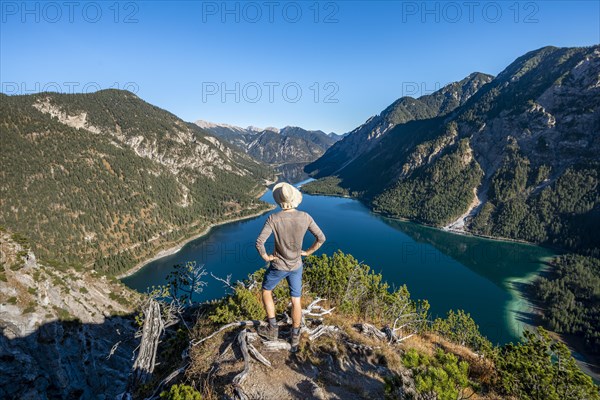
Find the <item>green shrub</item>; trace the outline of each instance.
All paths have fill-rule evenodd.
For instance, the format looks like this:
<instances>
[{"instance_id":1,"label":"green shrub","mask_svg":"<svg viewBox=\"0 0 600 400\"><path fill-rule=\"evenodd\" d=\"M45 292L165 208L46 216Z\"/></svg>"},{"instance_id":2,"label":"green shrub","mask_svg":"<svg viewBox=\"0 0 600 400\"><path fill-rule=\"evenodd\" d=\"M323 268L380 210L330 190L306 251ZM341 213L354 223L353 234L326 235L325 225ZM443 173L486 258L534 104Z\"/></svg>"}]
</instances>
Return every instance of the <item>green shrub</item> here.
<instances>
[{"instance_id":1,"label":"green shrub","mask_svg":"<svg viewBox=\"0 0 600 400\"><path fill-rule=\"evenodd\" d=\"M16 255L19 258L23 258L27 256L28 255L28 251L24 250L20 250L22 251L18 251Z\"/></svg>"},{"instance_id":2,"label":"green shrub","mask_svg":"<svg viewBox=\"0 0 600 400\"><path fill-rule=\"evenodd\" d=\"M26 249L29 248L29 239L24 235L20 233L13 233L11 236L12 240L17 243L19 244Z\"/></svg>"},{"instance_id":3,"label":"green shrub","mask_svg":"<svg viewBox=\"0 0 600 400\"><path fill-rule=\"evenodd\" d=\"M24 265L22 262L14 262L10 267L11 270L13 271L17 271L21 269Z\"/></svg>"},{"instance_id":4,"label":"green shrub","mask_svg":"<svg viewBox=\"0 0 600 400\"><path fill-rule=\"evenodd\" d=\"M392 324L401 313L408 315L415 321L425 321L429 305L426 301L416 302L410 299L410 294L405 286L391 292L389 285L382 280L382 275L374 273L369 266L359 263L355 258L340 251L338 251L331 256L324 255L307 257L304 262L303 292L313 297L321 297L327 299L332 306L338 307L340 313L350 316L368 319L377 322ZM266 316L262 302L260 289L265 270L261 269L252 275L245 285L237 285L233 294L217 302L207 318L214 323L223 324L245 319L260 320ZM286 312L289 302L289 288L284 281L273 290L277 313ZM413 321L401 321L407 323L414 327ZM250 282L254 282L252 289L248 288Z\"/></svg>"},{"instance_id":5,"label":"green shrub","mask_svg":"<svg viewBox=\"0 0 600 400\"><path fill-rule=\"evenodd\" d=\"M168 391L164 391L160 394L160 398L168 400L202 400L202 396L197 390L192 387L188 385L182 384L177 384L172 386Z\"/></svg>"},{"instance_id":6,"label":"green shrub","mask_svg":"<svg viewBox=\"0 0 600 400\"><path fill-rule=\"evenodd\" d=\"M210 313L208 317L213 323L224 324L239 320L263 320L266 316L260 296L259 290L251 290L241 284L235 287L234 293L221 301L217 304L215 309Z\"/></svg>"},{"instance_id":7,"label":"green shrub","mask_svg":"<svg viewBox=\"0 0 600 400\"><path fill-rule=\"evenodd\" d=\"M120 294L119 293L111 292L109 294L109 298L114 301L115 301L126 308L129 304L128 300Z\"/></svg>"},{"instance_id":8,"label":"green shrub","mask_svg":"<svg viewBox=\"0 0 600 400\"><path fill-rule=\"evenodd\" d=\"M329 300L332 304L337 305L341 304L348 285L349 278L354 269L359 265L358 261L351 256L338 251L331 256L324 255L307 257L304 261L303 282L305 286L305 290L314 295L321 296Z\"/></svg>"},{"instance_id":9,"label":"green shrub","mask_svg":"<svg viewBox=\"0 0 600 400\"><path fill-rule=\"evenodd\" d=\"M464 391L469 385L468 373L469 369L469 364L464 361L459 361L455 355L438 349L434 357L430 357L424 354L420 354L415 349L411 349L403 355L402 361L405 366L413 371L417 391L429 398L436 398L440 400L452 400L461 399Z\"/></svg>"},{"instance_id":10,"label":"green shrub","mask_svg":"<svg viewBox=\"0 0 600 400\"><path fill-rule=\"evenodd\" d=\"M445 319L437 318L432 325L432 330L447 339L462 346L467 346L476 351L482 352L484 354L490 354L494 348L491 342L480 334L479 327L468 313L462 310L455 311L449 310Z\"/></svg>"},{"instance_id":11,"label":"green shrub","mask_svg":"<svg viewBox=\"0 0 600 400\"><path fill-rule=\"evenodd\" d=\"M58 319L64 321L72 321L75 319L69 312L69 311L65 309L60 307L54 306L54 308L57 314Z\"/></svg>"},{"instance_id":12,"label":"green shrub","mask_svg":"<svg viewBox=\"0 0 600 400\"><path fill-rule=\"evenodd\" d=\"M35 312L36 308L36 303L34 302L30 302L27 307L23 310L23 313L26 314Z\"/></svg>"},{"instance_id":13,"label":"green shrub","mask_svg":"<svg viewBox=\"0 0 600 400\"><path fill-rule=\"evenodd\" d=\"M52 282L54 286L61 286L66 287L66 284L62 277L61 277L58 275L51 275L52 279Z\"/></svg>"},{"instance_id":14,"label":"green shrub","mask_svg":"<svg viewBox=\"0 0 600 400\"><path fill-rule=\"evenodd\" d=\"M39 270L35 270L32 275L33 279L35 282L39 282L41 274L41 271Z\"/></svg>"},{"instance_id":15,"label":"green shrub","mask_svg":"<svg viewBox=\"0 0 600 400\"><path fill-rule=\"evenodd\" d=\"M424 321L430 305L425 301L416 302L410 299L410 293L404 285L393 291L383 279L382 275L373 272L369 266L359 262L352 256L339 250L331 256L324 255L307 257L305 261L304 278L305 290L311 295L325 298L333 305L339 307L340 312L347 315L367 319L377 323L392 324L401 315L410 315L414 321Z\"/></svg>"},{"instance_id":16,"label":"green shrub","mask_svg":"<svg viewBox=\"0 0 600 400\"><path fill-rule=\"evenodd\" d=\"M584 374L578 367L568 348L564 344L552 340L547 331L539 327L537 333L525 331L523 343L505 345L502 349L496 362L499 372L502 390L507 394L523 400L552 400L577 399L596 400L600 399L597 388L590 377Z\"/></svg>"}]
</instances>

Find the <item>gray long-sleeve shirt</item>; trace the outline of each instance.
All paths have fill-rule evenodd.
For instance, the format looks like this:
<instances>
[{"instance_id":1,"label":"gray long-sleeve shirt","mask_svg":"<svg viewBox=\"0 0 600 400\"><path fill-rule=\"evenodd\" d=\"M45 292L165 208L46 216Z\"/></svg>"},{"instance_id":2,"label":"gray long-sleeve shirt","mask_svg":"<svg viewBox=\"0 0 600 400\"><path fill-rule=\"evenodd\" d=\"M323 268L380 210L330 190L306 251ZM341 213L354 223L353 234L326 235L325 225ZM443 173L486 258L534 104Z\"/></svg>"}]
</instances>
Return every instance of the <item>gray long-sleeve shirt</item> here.
<instances>
[{"instance_id":1,"label":"gray long-sleeve shirt","mask_svg":"<svg viewBox=\"0 0 600 400\"><path fill-rule=\"evenodd\" d=\"M309 214L302 211L295 210L291 211L282 211L270 215L267 219L264 226L257 239L256 244L256 248L260 254L266 254L265 243L269 236L273 233L275 241L275 248L274 255L278 258L272 262L272 267L281 270L294 270L300 267L301 261L302 241L307 230L311 232L320 243L324 243L326 239L324 234Z\"/></svg>"}]
</instances>

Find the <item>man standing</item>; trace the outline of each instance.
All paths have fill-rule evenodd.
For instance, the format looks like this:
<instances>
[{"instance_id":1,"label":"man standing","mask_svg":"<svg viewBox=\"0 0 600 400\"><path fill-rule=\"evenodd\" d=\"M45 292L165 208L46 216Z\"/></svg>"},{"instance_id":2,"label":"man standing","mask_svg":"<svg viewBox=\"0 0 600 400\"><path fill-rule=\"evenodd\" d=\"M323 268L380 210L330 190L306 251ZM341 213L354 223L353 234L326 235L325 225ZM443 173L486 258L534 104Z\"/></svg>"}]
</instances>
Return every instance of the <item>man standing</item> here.
<instances>
[{"instance_id":1,"label":"man standing","mask_svg":"<svg viewBox=\"0 0 600 400\"><path fill-rule=\"evenodd\" d=\"M302 274L303 266L301 257L310 255L322 245L326 239L322 231L308 213L296 210L302 199L302 195L300 191L288 183L279 183L273 187L273 198L283 211L270 215L256 241L256 248L263 259L271 263L264 276L262 291L262 296L269 323L267 327L259 327L258 334L269 340L276 340L278 336L278 328L275 317L275 308L272 295L272 291L279 282L285 278L289 284L292 303L292 317L293 323L291 337L292 351L297 351L300 335L301 313ZM302 252L302 241L307 230L313 234L316 240L308 250ZM275 248L272 255L266 254L265 243L272 232L274 234Z\"/></svg>"}]
</instances>

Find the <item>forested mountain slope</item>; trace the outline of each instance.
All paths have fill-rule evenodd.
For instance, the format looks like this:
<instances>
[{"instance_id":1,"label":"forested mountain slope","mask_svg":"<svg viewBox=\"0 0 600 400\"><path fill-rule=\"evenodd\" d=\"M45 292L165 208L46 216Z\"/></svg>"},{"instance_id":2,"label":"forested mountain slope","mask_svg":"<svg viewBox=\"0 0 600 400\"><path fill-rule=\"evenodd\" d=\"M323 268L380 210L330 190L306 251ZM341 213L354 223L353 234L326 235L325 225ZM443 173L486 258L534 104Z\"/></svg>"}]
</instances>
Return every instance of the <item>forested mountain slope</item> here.
<instances>
[{"instance_id":1,"label":"forested mountain slope","mask_svg":"<svg viewBox=\"0 0 600 400\"><path fill-rule=\"evenodd\" d=\"M348 193L366 199L379 212L439 226L448 225L469 213L464 229L481 234L518 239L568 248L599 255L600 239L594 232L600 224L600 108L600 46L581 48L564 48L546 47L526 54L516 60L488 84L484 85L462 105L446 115L398 124L369 150L331 174L318 171L316 177L329 176L304 187L306 191ZM306 168L314 170L327 155ZM351 139L352 134L339 144Z\"/></svg>"},{"instance_id":2,"label":"forested mountain slope","mask_svg":"<svg viewBox=\"0 0 600 400\"><path fill-rule=\"evenodd\" d=\"M88 94L65 94L47 93L19 96L0 95L0 223L14 232L22 232L30 238L36 254L49 264L78 264L91 265L105 272L115 273L132 266L136 261L156 252L157 248L188 237L203 230L211 223L265 209L267 205L255 199L255 195L263 189L265 180L273 177L272 171L196 126L142 100L130 92L115 90L106 90Z\"/></svg>"},{"instance_id":3,"label":"forested mountain slope","mask_svg":"<svg viewBox=\"0 0 600 400\"><path fill-rule=\"evenodd\" d=\"M396 125L415 120L421 120L447 114L466 102L480 88L492 80L493 76L480 73L473 73L460 81L449 84L429 95L425 95L416 99L406 96L397 100L378 115L370 118L362 125L350 132L340 141L331 147L321 158L307 166L305 170L316 177L322 177L330 175L342 169L362 154L373 148L378 141Z\"/></svg>"}]
</instances>

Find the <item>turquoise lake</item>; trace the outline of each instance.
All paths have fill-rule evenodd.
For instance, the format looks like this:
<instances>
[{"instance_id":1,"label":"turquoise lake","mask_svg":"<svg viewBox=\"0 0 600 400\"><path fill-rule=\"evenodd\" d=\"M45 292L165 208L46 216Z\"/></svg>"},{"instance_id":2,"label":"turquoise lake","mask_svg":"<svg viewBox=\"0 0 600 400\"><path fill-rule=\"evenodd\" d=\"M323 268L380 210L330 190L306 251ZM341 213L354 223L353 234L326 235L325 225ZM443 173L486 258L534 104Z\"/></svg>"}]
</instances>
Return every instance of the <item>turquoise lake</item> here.
<instances>
[{"instance_id":1,"label":"turquoise lake","mask_svg":"<svg viewBox=\"0 0 600 400\"><path fill-rule=\"evenodd\" d=\"M351 254L378 272L392 285L406 284L414 299L427 299L430 303L432 316L444 316L449 309L463 309L471 314L484 334L493 342L501 344L517 341L524 327L531 317L527 303L520 295L520 289L526 281L539 271L545 259L554 255L551 250L530 245L492 240L455 234L413 223L386 218L375 214L357 200L343 198L303 194L303 201L299 209L310 213L327 236L327 242L317 253L331 254L338 249ZM194 261L204 265L207 271L224 278L231 273L233 281L245 279L246 275L266 265L254 249L255 240L269 213L261 216L215 227L206 235L186 244L176 253L151 262L134 274L122 280L127 286L143 292L147 287L164 283L166 276L174 264ZM222 297L226 291L222 283L207 275L204 291L195 297L196 302ZM262 200L273 203L271 191L262 196ZM312 235L306 234L304 245L306 249L312 242ZM267 250L272 250L273 242L271 237L267 244Z\"/></svg>"}]
</instances>

